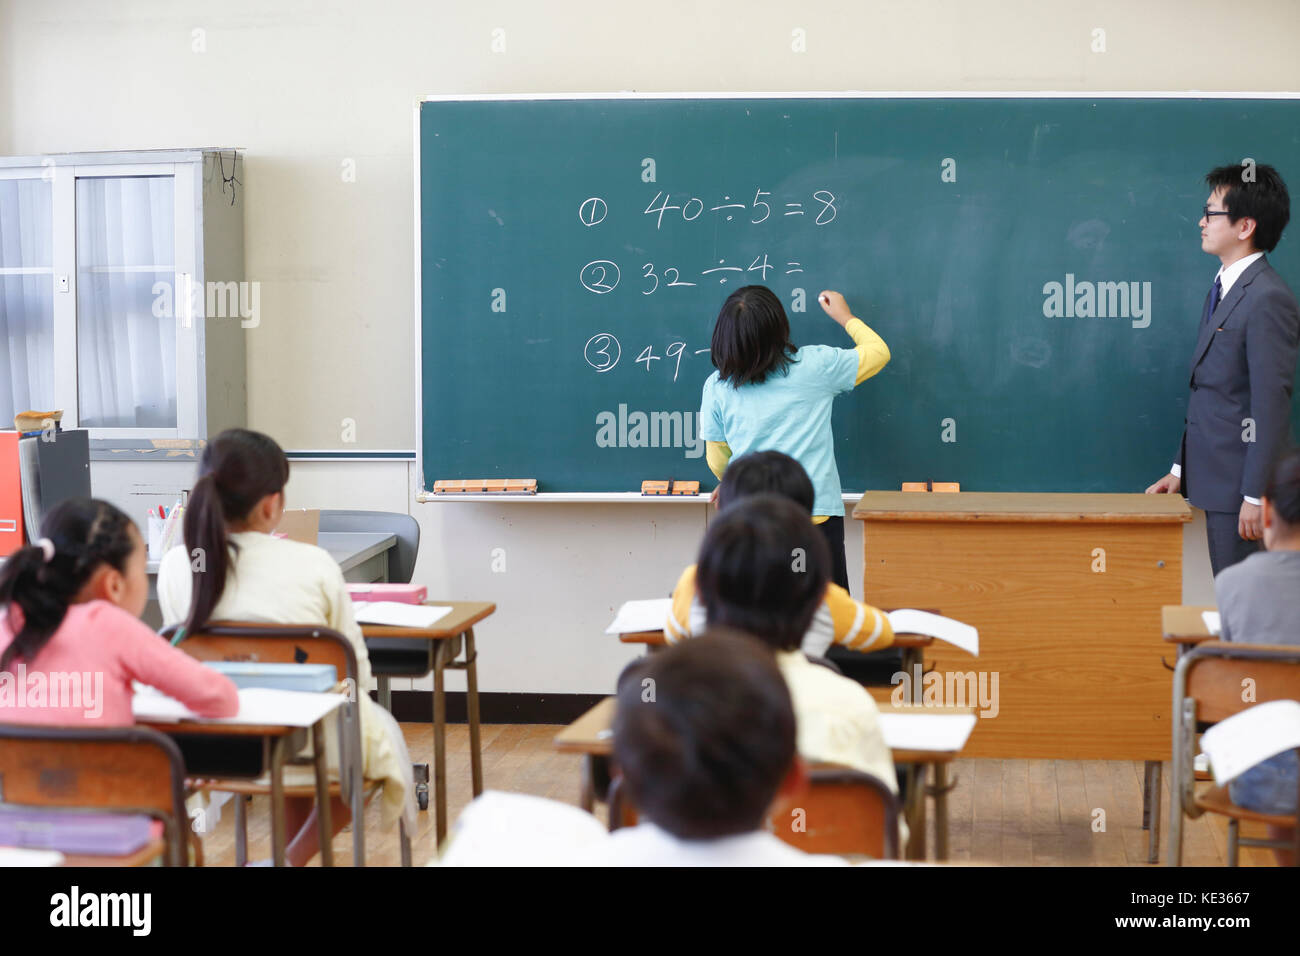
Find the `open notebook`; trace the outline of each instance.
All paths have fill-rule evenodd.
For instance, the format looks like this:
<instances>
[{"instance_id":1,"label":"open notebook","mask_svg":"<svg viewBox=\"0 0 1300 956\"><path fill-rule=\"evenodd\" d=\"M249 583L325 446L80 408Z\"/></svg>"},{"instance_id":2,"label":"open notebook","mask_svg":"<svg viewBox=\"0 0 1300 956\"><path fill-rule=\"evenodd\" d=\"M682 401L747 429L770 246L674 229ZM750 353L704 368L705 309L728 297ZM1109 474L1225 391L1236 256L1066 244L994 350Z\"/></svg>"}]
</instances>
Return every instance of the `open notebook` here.
<instances>
[{"instance_id":1,"label":"open notebook","mask_svg":"<svg viewBox=\"0 0 1300 956\"><path fill-rule=\"evenodd\" d=\"M1201 749L1208 757L1216 783L1223 785L1257 764L1285 751L1300 747L1300 704L1292 700L1280 700L1258 704L1217 723L1201 736Z\"/></svg>"},{"instance_id":2,"label":"open notebook","mask_svg":"<svg viewBox=\"0 0 1300 956\"><path fill-rule=\"evenodd\" d=\"M979 652L978 630L972 626L940 615L912 609L897 609L886 614L895 633L924 634L953 645L976 657ZM671 610L671 598L626 601L619 609L614 620L605 630L605 634L620 634L662 630Z\"/></svg>"}]
</instances>

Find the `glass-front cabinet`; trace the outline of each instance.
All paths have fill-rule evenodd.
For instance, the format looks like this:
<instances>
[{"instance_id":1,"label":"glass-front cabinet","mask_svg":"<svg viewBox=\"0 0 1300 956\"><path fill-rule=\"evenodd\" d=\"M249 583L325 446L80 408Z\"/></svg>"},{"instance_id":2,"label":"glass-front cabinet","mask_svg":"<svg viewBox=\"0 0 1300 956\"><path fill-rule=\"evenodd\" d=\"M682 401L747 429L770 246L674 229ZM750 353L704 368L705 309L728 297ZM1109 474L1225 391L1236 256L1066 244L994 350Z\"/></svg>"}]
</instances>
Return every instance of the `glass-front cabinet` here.
<instances>
[{"instance_id":1,"label":"glass-front cabinet","mask_svg":"<svg viewBox=\"0 0 1300 956\"><path fill-rule=\"evenodd\" d=\"M246 421L245 335L261 320L248 309L261 295L250 294L243 267L242 157L236 150L173 150L48 155L40 157L0 158L0 343L0 428L21 411L63 409L63 427L86 428L96 447L130 446L162 440L199 440Z\"/></svg>"}]
</instances>

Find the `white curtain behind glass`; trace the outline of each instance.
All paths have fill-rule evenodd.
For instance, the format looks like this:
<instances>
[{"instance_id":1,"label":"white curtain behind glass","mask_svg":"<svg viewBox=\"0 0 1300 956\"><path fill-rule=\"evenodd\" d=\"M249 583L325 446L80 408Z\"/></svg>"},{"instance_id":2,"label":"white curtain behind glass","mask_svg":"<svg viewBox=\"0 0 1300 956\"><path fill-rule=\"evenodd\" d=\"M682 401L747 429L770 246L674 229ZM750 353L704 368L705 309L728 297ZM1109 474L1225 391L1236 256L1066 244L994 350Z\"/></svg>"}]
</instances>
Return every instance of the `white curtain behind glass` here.
<instances>
[{"instance_id":1,"label":"white curtain behind glass","mask_svg":"<svg viewBox=\"0 0 1300 956\"><path fill-rule=\"evenodd\" d=\"M176 389L176 323L173 317L182 306L176 295L173 177L132 176L128 177L81 177L76 182L78 301L77 325L79 422L87 427L177 428Z\"/></svg>"},{"instance_id":2,"label":"white curtain behind glass","mask_svg":"<svg viewBox=\"0 0 1300 956\"><path fill-rule=\"evenodd\" d=\"M15 413L28 410L50 411L54 406L52 222L52 184L42 179L0 179L0 343L5 348L0 358L0 427L11 427Z\"/></svg>"}]
</instances>

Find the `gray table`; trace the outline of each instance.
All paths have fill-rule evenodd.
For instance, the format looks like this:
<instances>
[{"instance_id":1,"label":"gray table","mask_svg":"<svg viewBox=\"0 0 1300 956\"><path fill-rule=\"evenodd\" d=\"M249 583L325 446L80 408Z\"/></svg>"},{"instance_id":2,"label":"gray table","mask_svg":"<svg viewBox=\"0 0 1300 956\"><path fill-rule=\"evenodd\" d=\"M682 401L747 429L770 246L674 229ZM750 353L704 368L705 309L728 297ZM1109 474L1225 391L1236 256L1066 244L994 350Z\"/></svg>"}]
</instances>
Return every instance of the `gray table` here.
<instances>
[{"instance_id":1,"label":"gray table","mask_svg":"<svg viewBox=\"0 0 1300 956\"><path fill-rule=\"evenodd\" d=\"M348 583L368 583L388 581L388 554L397 543L396 535L386 532L320 532L317 544L329 553L340 566ZM157 601L157 584L158 560L151 560L146 563L149 580L149 599L142 617L143 622L156 629L162 626L161 613Z\"/></svg>"}]
</instances>

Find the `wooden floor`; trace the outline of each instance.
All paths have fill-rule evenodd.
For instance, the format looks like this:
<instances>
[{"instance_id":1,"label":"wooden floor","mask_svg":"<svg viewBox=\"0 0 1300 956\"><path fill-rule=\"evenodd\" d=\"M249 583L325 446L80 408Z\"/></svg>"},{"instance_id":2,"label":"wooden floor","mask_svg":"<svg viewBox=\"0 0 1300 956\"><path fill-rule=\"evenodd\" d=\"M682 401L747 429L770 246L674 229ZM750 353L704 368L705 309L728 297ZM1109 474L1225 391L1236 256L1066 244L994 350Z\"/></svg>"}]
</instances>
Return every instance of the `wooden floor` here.
<instances>
[{"instance_id":1,"label":"wooden floor","mask_svg":"<svg viewBox=\"0 0 1300 956\"><path fill-rule=\"evenodd\" d=\"M1129 761L958 760L950 777L958 784L949 797L950 859L957 863L1048 866L1146 866L1147 833L1140 828L1143 764ZM535 794L577 804L580 758L556 753L551 746L559 725L486 725L481 729L485 785L489 788ZM1207 815L1185 825L1184 865L1226 866L1226 825L1221 818ZM448 729L449 818L451 822L471 798L467 727L455 724ZM230 866L234 862L233 811L228 802L214 831L204 839L205 865ZM372 865L396 865L400 861L396 833L380 831L376 808L367 813L367 853ZM249 817L250 860L270 857L268 802L255 797ZM424 865L436 855L431 786L430 810L422 813L412 843L414 864ZM428 724L402 724L413 759L432 759L432 736ZM1163 774L1161 866L1168 844L1169 773ZM1274 866L1270 851L1241 848L1242 866ZM346 831L335 840L336 864L347 865L351 862L351 836ZM1243 825L1243 836L1256 833Z\"/></svg>"}]
</instances>

